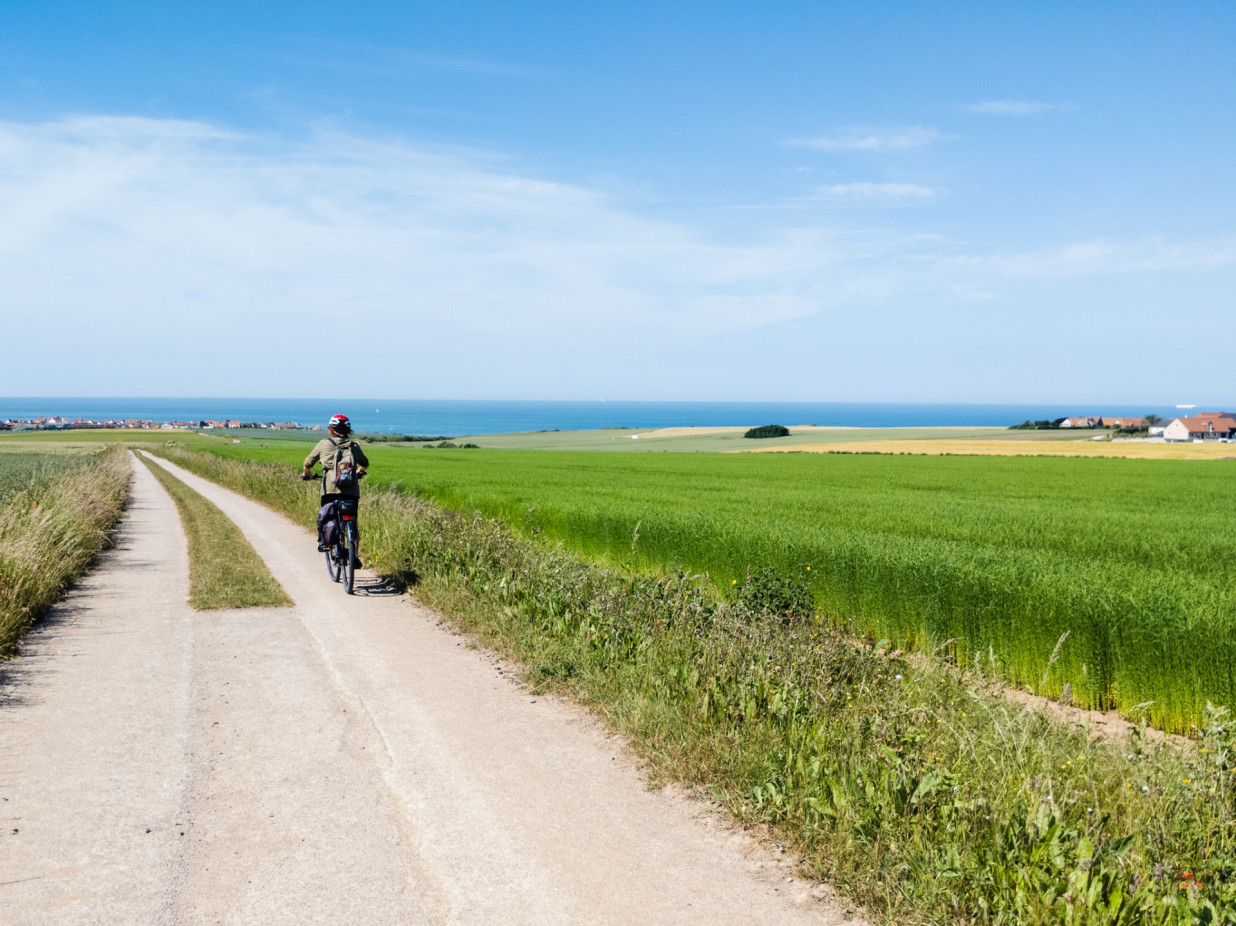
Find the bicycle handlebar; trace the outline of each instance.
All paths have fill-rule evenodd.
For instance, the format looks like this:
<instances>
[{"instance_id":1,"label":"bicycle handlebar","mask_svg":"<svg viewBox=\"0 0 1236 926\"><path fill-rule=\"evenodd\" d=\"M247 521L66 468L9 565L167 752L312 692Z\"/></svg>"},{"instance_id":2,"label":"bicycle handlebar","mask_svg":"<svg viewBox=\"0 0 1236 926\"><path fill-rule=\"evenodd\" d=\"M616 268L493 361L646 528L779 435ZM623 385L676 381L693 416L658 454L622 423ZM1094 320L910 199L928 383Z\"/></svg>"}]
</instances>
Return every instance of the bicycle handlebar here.
<instances>
[{"instance_id":1,"label":"bicycle handlebar","mask_svg":"<svg viewBox=\"0 0 1236 926\"><path fill-rule=\"evenodd\" d=\"M302 473L300 477L301 481L309 481L317 479L321 477L323 473L313 472L307 473L309 474ZM356 474L357 481L367 476L367 471L359 470Z\"/></svg>"}]
</instances>

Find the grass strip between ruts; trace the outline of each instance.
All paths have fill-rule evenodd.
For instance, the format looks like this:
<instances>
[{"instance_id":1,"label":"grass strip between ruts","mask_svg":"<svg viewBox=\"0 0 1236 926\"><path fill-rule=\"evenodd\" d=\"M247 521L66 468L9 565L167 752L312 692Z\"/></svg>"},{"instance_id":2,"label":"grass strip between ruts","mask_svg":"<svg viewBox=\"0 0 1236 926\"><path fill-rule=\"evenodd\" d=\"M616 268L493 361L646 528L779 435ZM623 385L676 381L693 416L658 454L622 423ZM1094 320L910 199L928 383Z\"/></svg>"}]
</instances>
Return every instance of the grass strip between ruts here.
<instances>
[{"instance_id":1,"label":"grass strip between ruts","mask_svg":"<svg viewBox=\"0 0 1236 926\"><path fill-rule=\"evenodd\" d=\"M293 602L272 575L266 565L236 525L215 505L145 456L140 455L144 463L176 503L188 540L190 567L190 606L199 610L252 607L291 606Z\"/></svg>"}]
</instances>

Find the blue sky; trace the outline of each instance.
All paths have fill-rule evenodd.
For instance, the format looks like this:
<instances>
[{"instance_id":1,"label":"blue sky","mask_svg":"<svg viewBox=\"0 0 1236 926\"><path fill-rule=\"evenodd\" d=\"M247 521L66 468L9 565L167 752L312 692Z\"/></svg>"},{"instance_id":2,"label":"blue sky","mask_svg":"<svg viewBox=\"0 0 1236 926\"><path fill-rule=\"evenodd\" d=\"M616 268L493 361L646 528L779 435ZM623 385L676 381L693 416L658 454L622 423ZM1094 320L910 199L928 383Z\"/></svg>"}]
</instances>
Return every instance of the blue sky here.
<instances>
[{"instance_id":1,"label":"blue sky","mask_svg":"<svg viewBox=\"0 0 1236 926\"><path fill-rule=\"evenodd\" d=\"M536 4L7 2L0 15L0 300L9 337L42 348L14 353L0 371L0 394L355 396L490 398L1222 403L1236 400L1223 354L1236 335L1236 6L1230 3Z\"/></svg>"}]
</instances>

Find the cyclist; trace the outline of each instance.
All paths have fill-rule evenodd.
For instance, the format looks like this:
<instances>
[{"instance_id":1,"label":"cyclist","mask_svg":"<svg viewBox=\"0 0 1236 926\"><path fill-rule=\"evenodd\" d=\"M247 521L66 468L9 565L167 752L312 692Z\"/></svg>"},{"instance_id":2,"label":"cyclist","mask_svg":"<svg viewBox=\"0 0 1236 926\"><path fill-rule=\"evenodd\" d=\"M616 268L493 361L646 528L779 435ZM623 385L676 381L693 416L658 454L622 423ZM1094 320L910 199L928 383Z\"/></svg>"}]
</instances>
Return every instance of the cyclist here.
<instances>
[{"instance_id":1,"label":"cyclist","mask_svg":"<svg viewBox=\"0 0 1236 926\"><path fill-rule=\"evenodd\" d=\"M328 427L329 438L321 439L304 461L302 479L307 480L312 478L311 469L319 460L323 466L321 506L345 498L359 504L359 477L366 472L369 462L357 442L350 438L352 431L349 419L343 414L331 416ZM355 568L364 568L357 555ZM348 456L356 471L349 472ZM324 549L321 536L319 536L319 549Z\"/></svg>"}]
</instances>

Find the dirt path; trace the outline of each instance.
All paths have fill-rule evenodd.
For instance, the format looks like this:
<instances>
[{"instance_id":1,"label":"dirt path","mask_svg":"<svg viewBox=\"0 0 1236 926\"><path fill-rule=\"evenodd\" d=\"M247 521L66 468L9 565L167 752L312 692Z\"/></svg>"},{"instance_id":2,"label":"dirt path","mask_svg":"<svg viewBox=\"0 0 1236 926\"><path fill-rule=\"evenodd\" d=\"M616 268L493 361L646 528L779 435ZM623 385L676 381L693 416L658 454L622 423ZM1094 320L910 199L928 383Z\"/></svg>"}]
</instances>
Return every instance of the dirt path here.
<instances>
[{"instance_id":1,"label":"dirt path","mask_svg":"<svg viewBox=\"0 0 1236 926\"><path fill-rule=\"evenodd\" d=\"M503 677L495 660L438 627L434 615L362 576L360 594L350 598L331 582L308 534L263 507L169 465L234 519L296 603L295 608L196 613L188 610L186 550L174 506L143 466L136 466L133 508L115 549L28 640L24 657L4 667L0 701L0 920L6 923L504 924L651 923L841 923L844 907L788 873L744 835L728 830L703 806L666 792L648 792L629 755L592 720L570 705L531 696Z\"/></svg>"}]
</instances>

